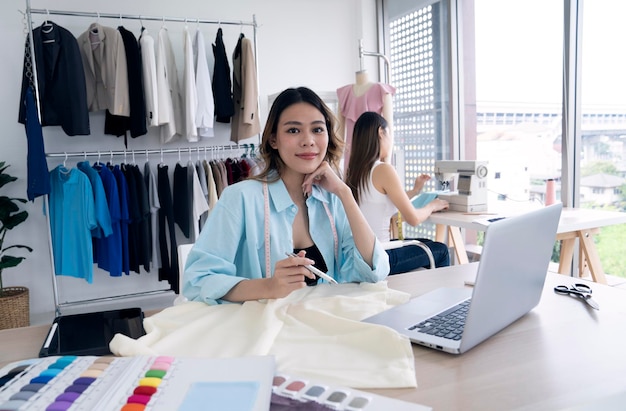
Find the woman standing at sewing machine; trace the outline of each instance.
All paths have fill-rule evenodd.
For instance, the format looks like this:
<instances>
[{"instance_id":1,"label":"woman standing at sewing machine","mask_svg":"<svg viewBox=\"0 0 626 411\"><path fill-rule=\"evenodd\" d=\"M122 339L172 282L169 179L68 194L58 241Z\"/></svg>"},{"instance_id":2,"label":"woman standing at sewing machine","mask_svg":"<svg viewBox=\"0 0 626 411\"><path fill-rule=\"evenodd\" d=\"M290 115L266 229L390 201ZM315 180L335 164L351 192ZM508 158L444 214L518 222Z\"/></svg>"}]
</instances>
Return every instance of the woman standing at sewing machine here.
<instances>
[{"instance_id":1,"label":"woman standing at sewing machine","mask_svg":"<svg viewBox=\"0 0 626 411\"><path fill-rule=\"evenodd\" d=\"M392 141L389 135L389 126L384 117L374 112L365 112L355 122L353 137L353 147L346 175L346 183L350 187L357 202L368 223L380 241L387 243L390 239L390 219L397 211L401 213L403 220L412 226L416 226L426 220L432 213L448 208L448 202L437 198L421 208L415 208L409 200L420 192L430 176L423 174L417 177L411 190L405 192L394 166L385 162L392 150ZM408 245L402 247L387 249L391 267L390 274L396 274L430 266L429 259L425 251L415 245ZM436 267L448 266L450 261L448 249L445 244L425 239L419 239L432 251Z\"/></svg>"}]
</instances>

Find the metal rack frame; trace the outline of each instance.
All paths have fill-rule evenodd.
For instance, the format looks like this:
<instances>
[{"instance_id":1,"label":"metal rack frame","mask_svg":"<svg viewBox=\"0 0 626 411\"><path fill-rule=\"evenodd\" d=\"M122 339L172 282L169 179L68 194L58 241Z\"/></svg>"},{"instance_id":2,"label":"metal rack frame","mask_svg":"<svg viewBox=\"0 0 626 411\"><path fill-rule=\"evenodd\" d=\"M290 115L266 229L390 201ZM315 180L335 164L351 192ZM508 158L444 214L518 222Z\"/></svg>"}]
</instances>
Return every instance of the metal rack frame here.
<instances>
[{"instance_id":1,"label":"metal rack frame","mask_svg":"<svg viewBox=\"0 0 626 411\"><path fill-rule=\"evenodd\" d=\"M383 54L378 52L368 51L364 50L363 39L359 39L359 52L360 66L360 70L364 70L363 57L366 56L372 56L377 57L384 60L386 70L385 73L385 80L387 84L390 84L391 76L390 71L391 69L390 64L390 60L387 56Z\"/></svg>"}]
</instances>

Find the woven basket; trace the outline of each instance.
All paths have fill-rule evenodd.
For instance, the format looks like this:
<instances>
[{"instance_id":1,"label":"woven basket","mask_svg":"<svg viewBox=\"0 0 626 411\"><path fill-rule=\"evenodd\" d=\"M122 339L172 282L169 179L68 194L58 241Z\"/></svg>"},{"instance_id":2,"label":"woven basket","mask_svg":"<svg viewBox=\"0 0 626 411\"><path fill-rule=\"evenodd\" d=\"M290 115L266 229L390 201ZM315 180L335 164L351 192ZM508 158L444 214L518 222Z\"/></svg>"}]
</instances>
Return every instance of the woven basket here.
<instances>
[{"instance_id":1,"label":"woven basket","mask_svg":"<svg viewBox=\"0 0 626 411\"><path fill-rule=\"evenodd\" d=\"M0 330L12 328L25 327L30 325L29 298L29 289L25 287L6 287L2 289L2 297L0 297Z\"/></svg>"}]
</instances>

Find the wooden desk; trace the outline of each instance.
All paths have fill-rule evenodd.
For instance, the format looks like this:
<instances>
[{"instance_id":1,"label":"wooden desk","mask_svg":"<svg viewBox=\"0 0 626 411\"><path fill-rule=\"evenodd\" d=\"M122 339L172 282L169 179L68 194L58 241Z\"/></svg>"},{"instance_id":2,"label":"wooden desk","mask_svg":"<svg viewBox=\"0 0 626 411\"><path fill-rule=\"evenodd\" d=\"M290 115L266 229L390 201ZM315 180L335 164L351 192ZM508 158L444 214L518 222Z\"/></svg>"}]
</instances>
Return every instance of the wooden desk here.
<instances>
[{"instance_id":1,"label":"wooden desk","mask_svg":"<svg viewBox=\"0 0 626 411\"><path fill-rule=\"evenodd\" d=\"M559 268L559 273L569 275L576 242L578 238L580 249L579 278L587 266L593 280L599 283L606 284L606 277L601 264L593 238L599 231L601 227L626 223L626 213L578 208L564 208L561 217L557 231L556 239L562 241ZM446 233L448 236L449 244L454 247L456 259L461 265L467 263L468 259L463 238L460 229L468 229L478 231L484 231L485 227L474 222L475 220L501 216L514 215L516 212L510 212L486 214L471 214L455 211L446 211L438 213L433 213L427 220L436 224L436 241L446 242Z\"/></svg>"},{"instance_id":2,"label":"wooden desk","mask_svg":"<svg viewBox=\"0 0 626 411\"><path fill-rule=\"evenodd\" d=\"M626 291L598 284L590 283L601 311L595 311L582 302L570 297L555 294L552 289L556 285L582 280L555 274L548 274L542 300L533 311L504 330L462 355L453 355L414 345L413 349L418 387L410 389L367 390L374 393L432 407L436 410L556 410L592 403L596 404L606 398L625 391L623 380L626 370L626 347L623 342L626 335ZM388 277L390 287L408 292L412 295L420 295L440 286L463 287L464 280L473 280L478 263L472 263L433 270L426 270ZM47 332L48 326L34 326L21 329L0 331L0 365L17 360L35 357Z\"/></svg>"},{"instance_id":3,"label":"wooden desk","mask_svg":"<svg viewBox=\"0 0 626 411\"><path fill-rule=\"evenodd\" d=\"M372 390L372 392L430 406L435 410L557 410L590 403L596 403L602 399L626 391L626 386L623 381L626 374L626 347L622 341L626 336L626 291L588 282L593 289L594 299L600 304L600 311L595 311L582 302L570 297L554 294L554 285L586 281L551 273L547 277L542 299L538 306L527 315L499 333L462 355L453 355L414 345L413 349L418 387L414 389ZM463 287L464 280L473 280L478 262L431 270L426 270L389 277L389 286L417 296L440 286Z\"/></svg>"}]
</instances>

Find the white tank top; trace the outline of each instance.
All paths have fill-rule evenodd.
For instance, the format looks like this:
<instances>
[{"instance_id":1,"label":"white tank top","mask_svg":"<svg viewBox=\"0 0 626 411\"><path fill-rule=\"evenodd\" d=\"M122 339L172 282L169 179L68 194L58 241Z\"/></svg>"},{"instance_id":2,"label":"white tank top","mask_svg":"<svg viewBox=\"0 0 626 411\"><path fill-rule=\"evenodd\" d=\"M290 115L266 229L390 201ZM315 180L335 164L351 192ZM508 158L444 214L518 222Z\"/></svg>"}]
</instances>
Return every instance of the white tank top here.
<instances>
[{"instance_id":1,"label":"white tank top","mask_svg":"<svg viewBox=\"0 0 626 411\"><path fill-rule=\"evenodd\" d=\"M360 196L360 208L365 218L379 240L385 242L390 240L390 219L398 210L386 194L380 193L374 186L372 182L372 177L374 169L383 162L377 160L371 169L368 179L368 183L365 189Z\"/></svg>"}]
</instances>

